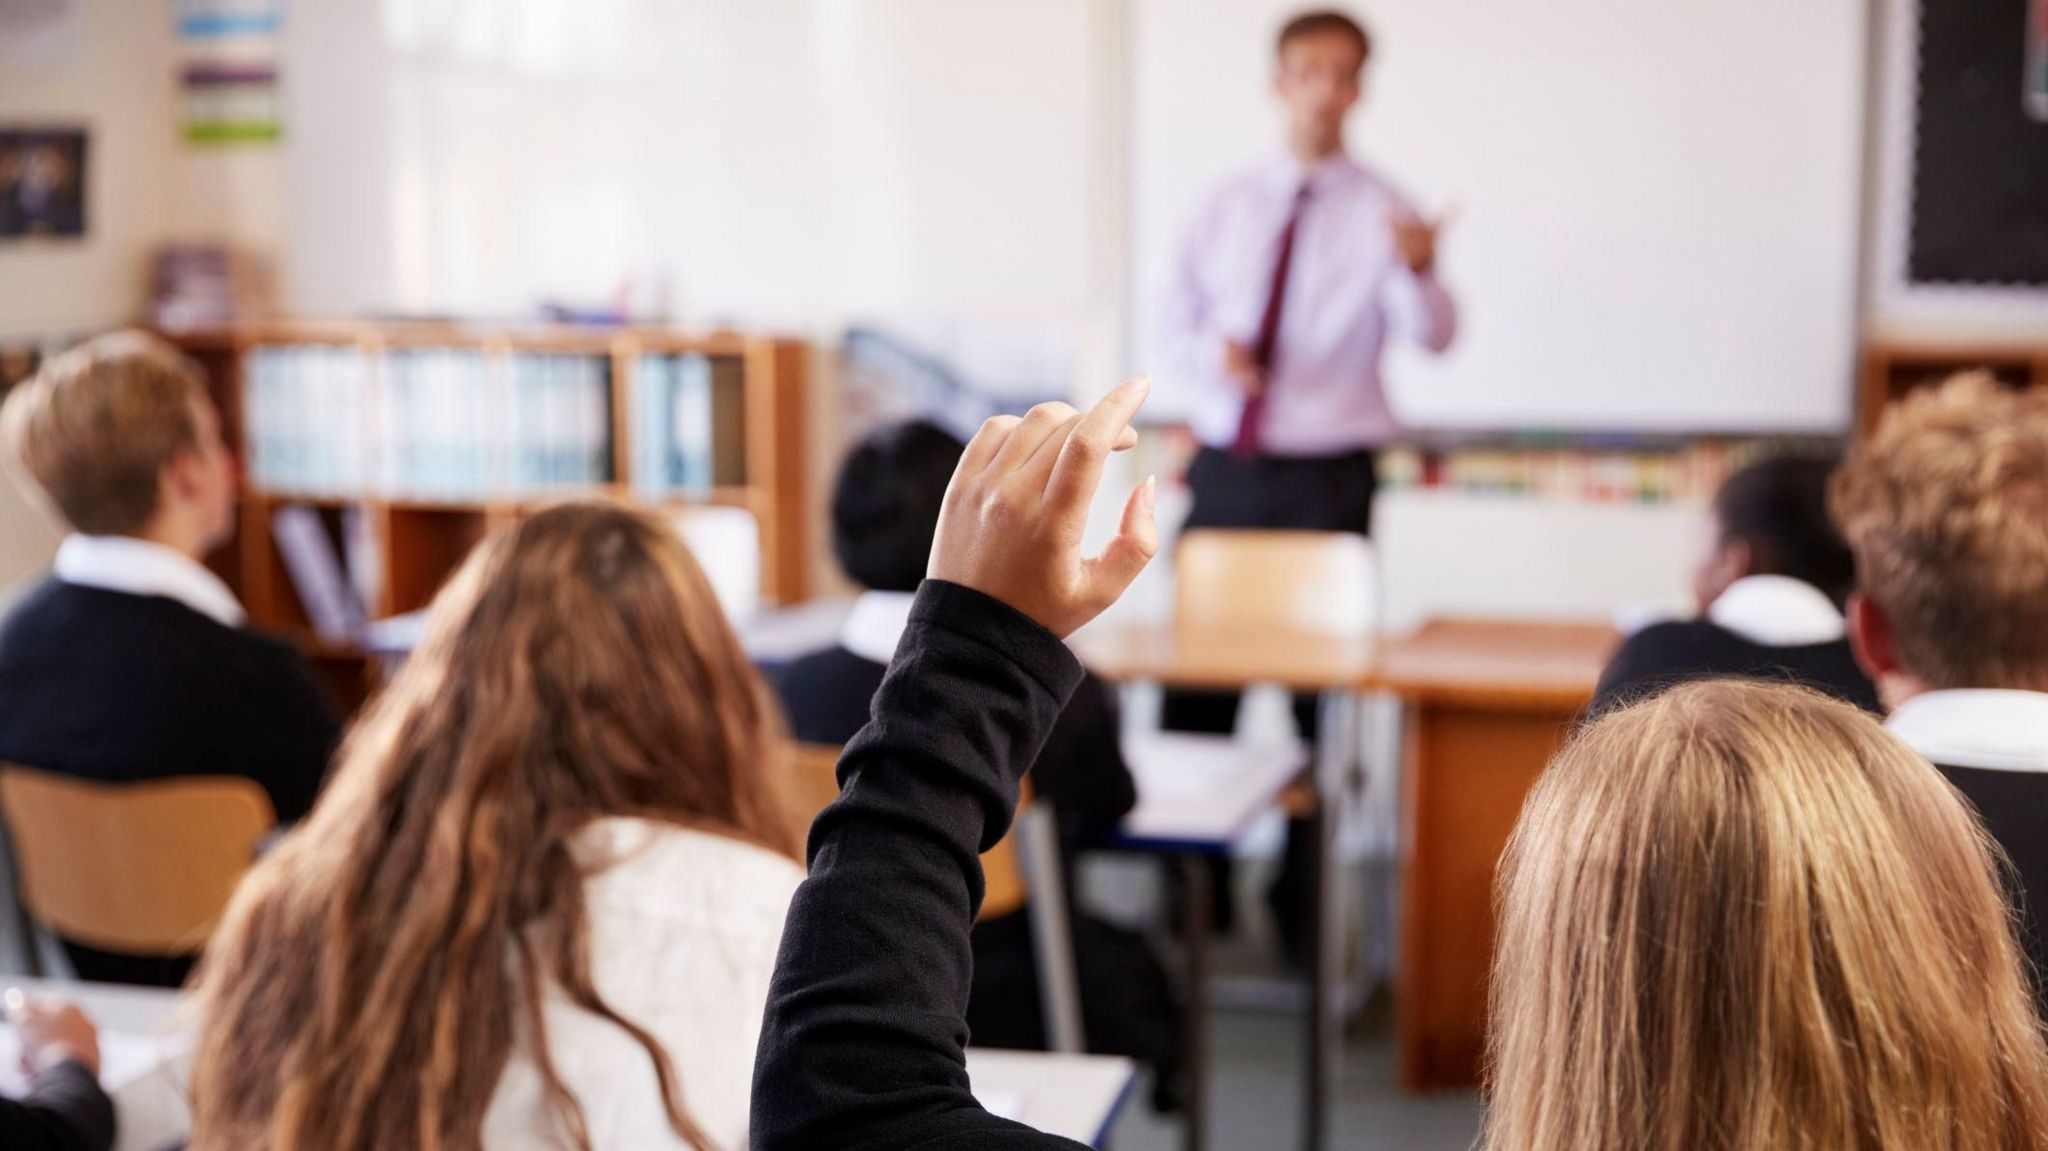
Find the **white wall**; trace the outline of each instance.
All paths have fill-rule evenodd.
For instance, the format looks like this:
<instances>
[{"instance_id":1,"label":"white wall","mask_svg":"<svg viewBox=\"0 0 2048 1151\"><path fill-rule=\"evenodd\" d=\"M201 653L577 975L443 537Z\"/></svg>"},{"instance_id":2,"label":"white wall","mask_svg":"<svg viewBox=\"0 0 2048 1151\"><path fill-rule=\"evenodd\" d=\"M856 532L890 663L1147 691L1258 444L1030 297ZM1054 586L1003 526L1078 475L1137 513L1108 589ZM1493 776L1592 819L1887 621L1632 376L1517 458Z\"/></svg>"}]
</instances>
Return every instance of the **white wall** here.
<instances>
[{"instance_id":1,"label":"white wall","mask_svg":"<svg viewBox=\"0 0 2048 1151\"><path fill-rule=\"evenodd\" d=\"M670 307L686 324L770 326L829 336L845 321L879 319L1002 357L1070 364L1081 342L1091 285L1091 68L1099 0L890 0L545 0L434 6L394 0L382 5L299 6L288 31L290 295L297 310L321 314L389 310L525 315L542 296L602 303L629 277L650 303L664 281Z\"/></svg>"}]
</instances>

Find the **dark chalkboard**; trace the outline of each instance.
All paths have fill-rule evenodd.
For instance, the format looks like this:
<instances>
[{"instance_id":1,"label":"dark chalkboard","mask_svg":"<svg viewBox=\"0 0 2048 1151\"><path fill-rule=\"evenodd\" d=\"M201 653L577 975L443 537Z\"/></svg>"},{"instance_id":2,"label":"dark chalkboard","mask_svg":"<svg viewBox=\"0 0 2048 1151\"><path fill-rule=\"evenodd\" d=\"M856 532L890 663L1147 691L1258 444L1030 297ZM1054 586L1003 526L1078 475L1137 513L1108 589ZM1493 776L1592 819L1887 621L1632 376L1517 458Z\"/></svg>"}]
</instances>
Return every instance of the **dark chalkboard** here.
<instances>
[{"instance_id":1,"label":"dark chalkboard","mask_svg":"<svg viewBox=\"0 0 2048 1151\"><path fill-rule=\"evenodd\" d=\"M1909 275L1912 282L2048 285L2048 122L2033 115L2028 68L2030 0L1921 0Z\"/></svg>"}]
</instances>

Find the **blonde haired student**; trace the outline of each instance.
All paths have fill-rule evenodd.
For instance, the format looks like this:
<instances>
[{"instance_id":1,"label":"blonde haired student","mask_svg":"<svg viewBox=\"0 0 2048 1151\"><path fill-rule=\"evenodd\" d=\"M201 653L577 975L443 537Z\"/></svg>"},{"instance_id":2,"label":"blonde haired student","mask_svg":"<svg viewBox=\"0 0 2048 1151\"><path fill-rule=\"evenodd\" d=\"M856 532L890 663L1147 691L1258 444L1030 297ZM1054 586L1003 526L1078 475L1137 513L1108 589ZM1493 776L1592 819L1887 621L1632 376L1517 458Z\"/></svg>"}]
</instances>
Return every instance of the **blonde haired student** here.
<instances>
[{"instance_id":1,"label":"blonde haired student","mask_svg":"<svg viewBox=\"0 0 2048 1151\"><path fill-rule=\"evenodd\" d=\"M198 974L201 1029L194 1060L194 1151L348 1151L389 1148L743 1149L752 1055L784 911L801 874L784 788L786 744L775 708L683 542L649 514L599 503L545 509L485 542L433 602L425 642L350 735L329 789L308 820L245 881Z\"/></svg>"},{"instance_id":2,"label":"blonde haired student","mask_svg":"<svg viewBox=\"0 0 2048 1151\"><path fill-rule=\"evenodd\" d=\"M112 784L200 774L242 776L263 786L280 821L291 822L311 808L339 733L339 719L304 658L287 643L248 630L243 605L202 559L232 539L236 512L235 467L198 366L158 339L128 331L96 338L54 358L9 394L0 412L0 435L10 469L72 528L56 556L53 574L27 594L0 624L0 761ZM66 941L73 967L85 979L178 985L190 970L190 957L128 956Z\"/></svg>"},{"instance_id":3,"label":"blonde haired student","mask_svg":"<svg viewBox=\"0 0 2048 1151\"><path fill-rule=\"evenodd\" d=\"M1584 1147L1720 1149L2006 1149L2048 1146L2048 1065L2005 904L1996 882L1997 849L1937 772L1866 713L1803 688L1726 680L1680 686L1590 725L1558 756L1530 796L1500 868L1499 922L1493 979L1488 1114L1481 1145L1491 1151Z\"/></svg>"},{"instance_id":4,"label":"blonde haired student","mask_svg":"<svg viewBox=\"0 0 2048 1151\"><path fill-rule=\"evenodd\" d=\"M2041 920L2048 894L2048 393L2007 389L1982 372L1909 395L1889 411L1874 435L1856 445L1832 486L1832 510L1856 557L1860 593L1849 606L1850 637L1888 709L1891 729L1937 766L1974 806L2013 862L2011 895L2021 908L2022 937L2037 979L2048 958Z\"/></svg>"}]
</instances>

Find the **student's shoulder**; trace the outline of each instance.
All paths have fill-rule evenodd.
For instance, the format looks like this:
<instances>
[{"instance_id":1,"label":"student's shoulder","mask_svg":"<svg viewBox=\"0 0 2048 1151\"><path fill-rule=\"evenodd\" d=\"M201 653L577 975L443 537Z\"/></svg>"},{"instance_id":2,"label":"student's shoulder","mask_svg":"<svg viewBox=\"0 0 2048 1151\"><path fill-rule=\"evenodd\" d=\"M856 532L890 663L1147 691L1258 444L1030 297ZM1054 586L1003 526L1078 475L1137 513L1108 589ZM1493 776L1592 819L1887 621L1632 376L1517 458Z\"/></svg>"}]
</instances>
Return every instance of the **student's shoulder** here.
<instances>
[{"instance_id":1,"label":"student's shoulder","mask_svg":"<svg viewBox=\"0 0 2048 1151\"><path fill-rule=\"evenodd\" d=\"M610 817L595 820L575 837L575 856L588 873L586 900L613 916L714 927L724 933L770 930L779 935L783 914L806 872L796 860L761 846L714 830L646 818Z\"/></svg>"}]
</instances>

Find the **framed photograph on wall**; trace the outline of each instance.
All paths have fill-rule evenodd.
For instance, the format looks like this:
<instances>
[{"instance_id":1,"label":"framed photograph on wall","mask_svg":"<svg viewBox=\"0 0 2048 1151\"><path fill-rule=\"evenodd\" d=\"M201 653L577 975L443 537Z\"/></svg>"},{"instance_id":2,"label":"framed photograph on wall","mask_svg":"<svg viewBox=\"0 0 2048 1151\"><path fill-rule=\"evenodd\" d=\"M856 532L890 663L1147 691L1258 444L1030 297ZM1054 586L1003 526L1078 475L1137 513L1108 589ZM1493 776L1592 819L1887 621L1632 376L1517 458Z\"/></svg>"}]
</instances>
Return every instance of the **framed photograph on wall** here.
<instances>
[{"instance_id":1,"label":"framed photograph on wall","mask_svg":"<svg viewBox=\"0 0 2048 1151\"><path fill-rule=\"evenodd\" d=\"M0 242L35 237L76 238L84 236L86 227L88 135L83 128L11 127L0 124Z\"/></svg>"}]
</instances>

